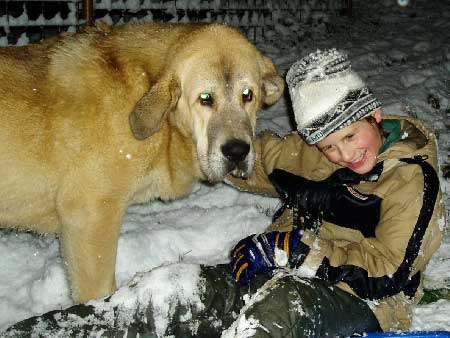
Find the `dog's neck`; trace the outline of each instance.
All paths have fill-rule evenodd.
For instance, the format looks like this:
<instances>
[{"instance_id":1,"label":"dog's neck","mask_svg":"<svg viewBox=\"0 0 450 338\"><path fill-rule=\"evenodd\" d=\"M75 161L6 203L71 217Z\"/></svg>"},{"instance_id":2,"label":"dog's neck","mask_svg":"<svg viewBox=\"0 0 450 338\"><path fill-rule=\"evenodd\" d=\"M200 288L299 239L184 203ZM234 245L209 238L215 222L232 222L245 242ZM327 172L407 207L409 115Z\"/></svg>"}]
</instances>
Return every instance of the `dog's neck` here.
<instances>
[{"instance_id":1,"label":"dog's neck","mask_svg":"<svg viewBox=\"0 0 450 338\"><path fill-rule=\"evenodd\" d=\"M133 202L147 202L154 199L171 200L188 194L196 181L204 180L205 178L201 171L197 159L196 149L190 137L184 135L166 121L156 135L161 142L156 145L152 143L152 137L144 141L140 141L143 151L153 153L147 158L154 158L153 162L149 162L141 179L134 189Z\"/></svg>"}]
</instances>

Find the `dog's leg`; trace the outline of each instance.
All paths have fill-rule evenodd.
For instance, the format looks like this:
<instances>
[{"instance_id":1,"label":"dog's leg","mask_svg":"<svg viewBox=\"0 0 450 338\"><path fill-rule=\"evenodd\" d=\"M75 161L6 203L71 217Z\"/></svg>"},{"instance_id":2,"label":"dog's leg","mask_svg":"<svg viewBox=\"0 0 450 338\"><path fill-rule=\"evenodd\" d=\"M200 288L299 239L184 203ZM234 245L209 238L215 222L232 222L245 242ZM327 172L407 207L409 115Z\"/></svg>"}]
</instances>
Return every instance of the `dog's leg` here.
<instances>
[{"instance_id":1,"label":"dog's leg","mask_svg":"<svg viewBox=\"0 0 450 338\"><path fill-rule=\"evenodd\" d=\"M71 284L72 292L72 298L78 303L108 295L115 291L115 265L119 231L124 208L121 202L111 197L107 198L103 197L96 191L91 191L87 188L78 190L69 189L58 198L58 210L62 224L60 233L61 249Z\"/></svg>"}]
</instances>

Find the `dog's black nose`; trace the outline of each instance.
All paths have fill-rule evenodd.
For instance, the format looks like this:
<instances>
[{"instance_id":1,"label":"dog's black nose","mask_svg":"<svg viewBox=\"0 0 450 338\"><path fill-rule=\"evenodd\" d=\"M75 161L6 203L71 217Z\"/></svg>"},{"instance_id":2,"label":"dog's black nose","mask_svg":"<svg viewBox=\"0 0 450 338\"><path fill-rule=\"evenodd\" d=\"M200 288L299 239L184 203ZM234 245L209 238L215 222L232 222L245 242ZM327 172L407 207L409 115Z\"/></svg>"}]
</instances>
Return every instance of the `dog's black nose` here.
<instances>
[{"instance_id":1,"label":"dog's black nose","mask_svg":"<svg viewBox=\"0 0 450 338\"><path fill-rule=\"evenodd\" d=\"M228 160L237 164L238 163L244 160L248 154L250 150L250 145L247 143L241 140L237 139L233 139L228 141L223 145L221 146L221 150L223 154Z\"/></svg>"}]
</instances>

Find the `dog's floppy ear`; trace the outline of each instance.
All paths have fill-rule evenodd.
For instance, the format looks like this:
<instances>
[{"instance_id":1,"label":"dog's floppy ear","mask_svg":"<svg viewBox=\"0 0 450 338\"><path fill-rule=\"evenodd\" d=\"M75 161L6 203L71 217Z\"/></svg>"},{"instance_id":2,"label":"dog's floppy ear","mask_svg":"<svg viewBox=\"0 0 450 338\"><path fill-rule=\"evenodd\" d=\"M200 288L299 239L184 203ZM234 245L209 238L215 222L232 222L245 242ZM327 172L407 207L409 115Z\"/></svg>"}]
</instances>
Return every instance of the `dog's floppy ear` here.
<instances>
[{"instance_id":1,"label":"dog's floppy ear","mask_svg":"<svg viewBox=\"0 0 450 338\"><path fill-rule=\"evenodd\" d=\"M263 100L266 105L271 105L275 103L280 97L283 93L284 89L284 78L280 77L271 59L265 56L263 56L262 68L263 72L263 88L264 96Z\"/></svg>"},{"instance_id":2,"label":"dog's floppy ear","mask_svg":"<svg viewBox=\"0 0 450 338\"><path fill-rule=\"evenodd\" d=\"M159 130L168 112L174 109L178 101L180 94L180 88L176 80L168 76L155 83L150 89L137 103L130 115L129 118L131 129L135 138L141 140L148 138Z\"/></svg>"}]
</instances>

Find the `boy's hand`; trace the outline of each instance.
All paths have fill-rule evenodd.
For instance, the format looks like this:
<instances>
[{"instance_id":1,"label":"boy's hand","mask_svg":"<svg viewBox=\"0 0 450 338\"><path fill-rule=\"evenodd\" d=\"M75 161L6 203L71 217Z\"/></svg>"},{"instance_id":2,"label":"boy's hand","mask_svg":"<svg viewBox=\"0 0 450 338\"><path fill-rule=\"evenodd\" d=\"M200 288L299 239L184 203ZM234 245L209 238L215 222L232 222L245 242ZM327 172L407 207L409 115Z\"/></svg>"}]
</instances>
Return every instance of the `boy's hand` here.
<instances>
[{"instance_id":1,"label":"boy's hand","mask_svg":"<svg viewBox=\"0 0 450 338\"><path fill-rule=\"evenodd\" d=\"M272 232L264 234L257 234L251 235L241 240L234 248L231 252L231 260L230 267L236 281L242 285L247 285L256 274L269 271L275 268L287 266L292 252L298 247L301 236L300 231L296 230L289 232Z\"/></svg>"},{"instance_id":2,"label":"boy's hand","mask_svg":"<svg viewBox=\"0 0 450 338\"><path fill-rule=\"evenodd\" d=\"M269 176L272 183L284 201L291 206L295 205L309 211L323 211L328 208L335 194L337 188L342 188L342 186L338 187L333 184L330 184L329 180L317 181L313 181L280 169L275 169Z\"/></svg>"},{"instance_id":3,"label":"boy's hand","mask_svg":"<svg viewBox=\"0 0 450 338\"><path fill-rule=\"evenodd\" d=\"M313 181L280 169L275 169L269 176L270 180L277 190L282 198L289 207L295 207L306 212L318 215L325 220L341 226L347 226L364 229L364 231L368 231L368 235L373 235L374 228L378 224L381 204L381 198L372 194L364 194L355 190L351 185L359 183L363 176L352 172L348 168L338 170L325 180L319 181Z\"/></svg>"}]
</instances>

